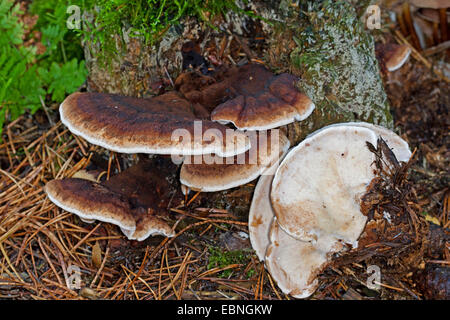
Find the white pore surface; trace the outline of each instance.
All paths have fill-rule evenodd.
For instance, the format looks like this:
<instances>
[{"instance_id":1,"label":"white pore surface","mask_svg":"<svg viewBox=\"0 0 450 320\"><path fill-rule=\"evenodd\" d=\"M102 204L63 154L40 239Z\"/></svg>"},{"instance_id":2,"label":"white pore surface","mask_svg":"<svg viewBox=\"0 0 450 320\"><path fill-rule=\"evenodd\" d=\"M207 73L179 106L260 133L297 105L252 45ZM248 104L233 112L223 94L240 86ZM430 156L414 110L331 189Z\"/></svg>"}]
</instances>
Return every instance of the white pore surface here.
<instances>
[{"instance_id":1,"label":"white pore surface","mask_svg":"<svg viewBox=\"0 0 450 320\"><path fill-rule=\"evenodd\" d=\"M349 122L345 123L341 123L333 124L329 126L322 128L308 136L308 138L319 132L330 127L341 126L353 126L364 127L373 130L377 136L381 136L385 141L392 151L396 157L398 161L406 162L411 158L412 153L407 142L394 132L384 127L365 122Z\"/></svg>"},{"instance_id":2,"label":"white pore surface","mask_svg":"<svg viewBox=\"0 0 450 320\"><path fill-rule=\"evenodd\" d=\"M365 225L367 219L360 211L360 198L366 192L366 188L374 176L373 162L375 156L367 149L366 140L376 145L377 137L373 130L361 127L351 126L330 126L307 138L291 151L282 162L276 173L272 184L271 197L272 205L281 227L291 236L299 240L308 241L316 241L321 237L333 238L357 246L357 240Z\"/></svg>"},{"instance_id":3,"label":"white pore surface","mask_svg":"<svg viewBox=\"0 0 450 320\"><path fill-rule=\"evenodd\" d=\"M176 234L174 232L168 233L166 229L160 228L155 228L150 228L144 232L137 233L136 231L120 228L122 232L129 240L133 240L142 241L146 240L147 238L151 236L160 235L168 237L172 237Z\"/></svg>"},{"instance_id":4,"label":"white pore surface","mask_svg":"<svg viewBox=\"0 0 450 320\"><path fill-rule=\"evenodd\" d=\"M268 172L260 177L254 191L249 213L249 218L248 222L250 242L260 261L264 261L266 249L270 243L269 238L269 233L272 221L275 216L270 199L270 191L274 174L279 165L279 160L273 166L268 169ZM286 154L287 150L283 153Z\"/></svg>"},{"instance_id":5,"label":"white pore surface","mask_svg":"<svg viewBox=\"0 0 450 320\"><path fill-rule=\"evenodd\" d=\"M270 192L273 175L262 175L260 178L255 188L249 213L249 221L248 223L250 240L251 244L257 255L260 261L264 260L266 249L269 244L269 232L272 221L275 216L270 201Z\"/></svg>"},{"instance_id":6,"label":"white pore surface","mask_svg":"<svg viewBox=\"0 0 450 320\"><path fill-rule=\"evenodd\" d=\"M270 232L270 244L267 249L265 260L266 266L272 277L276 282L279 287L285 294L289 294L296 298L308 298L316 289L319 283L315 278L327 264L330 253L337 251L340 247L339 243L334 239L325 238L315 243L308 242L297 240L289 235L280 228L276 218L274 218Z\"/></svg>"}]
</instances>

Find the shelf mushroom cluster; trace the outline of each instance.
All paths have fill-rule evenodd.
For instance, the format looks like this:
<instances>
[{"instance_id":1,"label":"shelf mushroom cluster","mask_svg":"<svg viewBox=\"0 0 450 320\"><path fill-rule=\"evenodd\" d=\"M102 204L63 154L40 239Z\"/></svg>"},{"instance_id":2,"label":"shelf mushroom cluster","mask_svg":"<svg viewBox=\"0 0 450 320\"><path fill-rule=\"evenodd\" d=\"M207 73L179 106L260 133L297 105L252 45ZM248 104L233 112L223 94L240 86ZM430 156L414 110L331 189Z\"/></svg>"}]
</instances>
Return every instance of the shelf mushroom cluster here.
<instances>
[{"instance_id":1,"label":"shelf mushroom cluster","mask_svg":"<svg viewBox=\"0 0 450 320\"><path fill-rule=\"evenodd\" d=\"M379 135L385 140L399 161L408 161L411 155L408 144L400 137L386 128L363 122L351 122L327 126L311 134L298 145L289 151L277 169L273 167L274 175L266 175L260 178L255 189L249 215L249 230L251 243L259 259L265 262L266 267L282 291L297 298L307 298L319 287L316 277L330 261L332 254L346 249L348 245L358 247L358 239L364 229L367 218L360 211L360 200L375 175L374 164L375 156L366 146L367 141L376 146Z\"/></svg>"},{"instance_id":2,"label":"shelf mushroom cluster","mask_svg":"<svg viewBox=\"0 0 450 320\"><path fill-rule=\"evenodd\" d=\"M207 81L202 76L196 84L185 82L192 74L176 80L178 90L165 93L159 96L145 99L102 93L74 93L65 99L59 109L62 123L73 133L82 137L91 143L116 152L181 156L183 161L180 178L185 193L189 189L204 191L219 191L242 185L255 179L266 171L289 147L289 140L279 131L273 128L308 117L315 107L312 101L295 87L296 78L288 74L275 75L259 64L250 64L240 67L233 67L218 76ZM162 177L179 169L172 163L155 169L155 161L140 157L140 161L135 165L103 182L98 181L87 172L74 177L49 181L44 187L49 199L58 206L77 215L86 222L101 221L118 225L128 238L141 241L154 234L159 234L169 237L174 235L174 231L164 217L168 210L158 202L162 194L170 191L170 184ZM235 124L235 128L224 125L227 123Z\"/></svg>"}]
</instances>

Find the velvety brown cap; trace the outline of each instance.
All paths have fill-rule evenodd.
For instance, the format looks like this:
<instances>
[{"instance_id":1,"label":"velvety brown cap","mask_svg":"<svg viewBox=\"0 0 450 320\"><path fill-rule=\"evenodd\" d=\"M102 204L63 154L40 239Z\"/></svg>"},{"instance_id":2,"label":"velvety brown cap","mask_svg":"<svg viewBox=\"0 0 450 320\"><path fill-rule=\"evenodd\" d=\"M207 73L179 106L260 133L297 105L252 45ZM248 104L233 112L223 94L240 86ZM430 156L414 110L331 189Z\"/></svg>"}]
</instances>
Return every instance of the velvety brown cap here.
<instances>
[{"instance_id":1,"label":"velvety brown cap","mask_svg":"<svg viewBox=\"0 0 450 320\"><path fill-rule=\"evenodd\" d=\"M177 167L169 157L164 158L155 156L150 159L142 157L138 163L100 183L88 180L76 178L71 178L60 180L55 180L48 182L45 188L50 200L61 208L77 215L84 220L90 222L97 220L118 225L129 239L141 241L152 235L158 234L170 237L175 235L165 218L168 214L170 204L179 203L183 198L176 183Z\"/></svg>"},{"instance_id":2,"label":"velvety brown cap","mask_svg":"<svg viewBox=\"0 0 450 320\"><path fill-rule=\"evenodd\" d=\"M170 92L153 98L143 99L103 93L82 93L78 92L68 96L60 106L61 121L74 133L81 136L91 143L98 145L117 152L128 153L170 154L191 155L214 153L225 156L231 156L247 151L250 146L243 134L211 121L199 120L193 114L191 103L174 92ZM204 139L203 135L207 130L212 132L212 140ZM226 140L226 134L236 136L237 139ZM188 134L188 139L184 139L184 134Z\"/></svg>"},{"instance_id":3,"label":"velvety brown cap","mask_svg":"<svg viewBox=\"0 0 450 320\"><path fill-rule=\"evenodd\" d=\"M295 76L284 73L279 75L275 75L260 65L251 64L242 67L233 75L225 80L227 83L231 98L217 106L213 111L211 115L211 119L220 123L232 123L238 128L242 130L266 130L278 127L296 121L300 121L305 119L311 114L315 107L313 103L306 95L302 93L296 88L295 84L298 80Z\"/></svg>"},{"instance_id":4,"label":"velvety brown cap","mask_svg":"<svg viewBox=\"0 0 450 320\"><path fill-rule=\"evenodd\" d=\"M401 45L393 43L381 44L383 43L377 43L375 47L376 51L376 55L380 63L387 71L391 72L396 70L403 66L408 59L410 55L411 51L410 47L406 45Z\"/></svg>"},{"instance_id":5,"label":"velvety brown cap","mask_svg":"<svg viewBox=\"0 0 450 320\"><path fill-rule=\"evenodd\" d=\"M76 178L70 178L66 179L49 181L45 186L45 190L50 200L59 207L77 215L81 218L89 220L97 220L117 225L123 229L134 231L136 227L135 220L131 212L131 207L129 201L122 195L117 193L102 185L92 181Z\"/></svg>"},{"instance_id":6,"label":"velvety brown cap","mask_svg":"<svg viewBox=\"0 0 450 320\"><path fill-rule=\"evenodd\" d=\"M182 184L190 189L206 192L212 192L224 190L239 186L249 182L257 178L269 168L286 152L289 147L289 140L280 130L270 131L252 132L246 134L253 134L250 138L252 146L250 150L240 156L225 158L211 156L207 161L204 155L201 159L189 158L190 163L184 162L181 169L180 176L180 180ZM261 139L265 133L265 138ZM195 162L197 159L200 163Z\"/></svg>"}]
</instances>

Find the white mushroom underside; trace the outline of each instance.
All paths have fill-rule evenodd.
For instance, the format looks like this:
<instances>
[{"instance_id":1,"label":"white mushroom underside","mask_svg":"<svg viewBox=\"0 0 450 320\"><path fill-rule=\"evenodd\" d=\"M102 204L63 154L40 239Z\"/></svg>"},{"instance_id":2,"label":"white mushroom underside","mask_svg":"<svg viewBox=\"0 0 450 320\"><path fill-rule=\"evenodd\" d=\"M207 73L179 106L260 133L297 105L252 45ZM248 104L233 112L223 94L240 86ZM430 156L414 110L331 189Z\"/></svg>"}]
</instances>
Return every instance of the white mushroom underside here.
<instances>
[{"instance_id":1,"label":"white mushroom underside","mask_svg":"<svg viewBox=\"0 0 450 320\"><path fill-rule=\"evenodd\" d=\"M123 229L121 227L121 230L128 239L131 240L143 241L147 239L148 237L157 235L161 235L169 238L174 236L176 234L172 233L167 233L165 230L156 228L150 229L143 233L141 231L141 233L137 235L135 231Z\"/></svg>"},{"instance_id":2,"label":"white mushroom underside","mask_svg":"<svg viewBox=\"0 0 450 320\"><path fill-rule=\"evenodd\" d=\"M297 240L290 236L279 227L276 218L274 218L270 232L270 244L267 248L265 260L267 268L279 287L285 294L289 294L296 298L307 298L315 291L318 285L316 278L317 274L321 272L326 265L329 259L330 253L337 251L341 246L336 240L325 237L314 244L308 242Z\"/></svg>"},{"instance_id":3,"label":"white mushroom underside","mask_svg":"<svg viewBox=\"0 0 450 320\"><path fill-rule=\"evenodd\" d=\"M286 149L280 159L267 170L259 179L254 191L249 212L249 218L248 222L250 241L260 261L264 261L266 249L269 244L269 233L273 218L275 217L270 200L270 192L273 178L277 168L278 168L280 162L287 153L287 149Z\"/></svg>"},{"instance_id":4,"label":"white mushroom underside","mask_svg":"<svg viewBox=\"0 0 450 320\"><path fill-rule=\"evenodd\" d=\"M269 197L271 185L273 179L273 175L265 175L261 176L255 188L249 213L249 221L248 223L250 240L251 244L257 255L260 261L264 260L266 249L269 244L269 232L272 221L274 217L274 213L270 201L270 197Z\"/></svg>"},{"instance_id":5,"label":"white mushroom underside","mask_svg":"<svg viewBox=\"0 0 450 320\"><path fill-rule=\"evenodd\" d=\"M339 123L330 125L316 131L309 135L307 138L311 137L316 134L326 129L331 127L352 126L362 127L370 129L374 131L377 136L381 136L385 141L388 145L396 157L398 161L406 162L411 158L412 153L407 142L394 132L388 129L381 126L365 122L349 122L345 123Z\"/></svg>"},{"instance_id":6,"label":"white mushroom underside","mask_svg":"<svg viewBox=\"0 0 450 320\"><path fill-rule=\"evenodd\" d=\"M271 198L272 204L280 225L288 234L297 239L305 241L314 241L323 236L335 238L356 246L357 240L363 229L367 218L360 211L360 198L365 192L367 186L374 177L374 172L372 166L375 156L367 149L366 140L376 145L377 137L374 131L362 127L348 126L332 126L312 135L303 141L288 154L276 172L272 185Z\"/></svg>"}]
</instances>

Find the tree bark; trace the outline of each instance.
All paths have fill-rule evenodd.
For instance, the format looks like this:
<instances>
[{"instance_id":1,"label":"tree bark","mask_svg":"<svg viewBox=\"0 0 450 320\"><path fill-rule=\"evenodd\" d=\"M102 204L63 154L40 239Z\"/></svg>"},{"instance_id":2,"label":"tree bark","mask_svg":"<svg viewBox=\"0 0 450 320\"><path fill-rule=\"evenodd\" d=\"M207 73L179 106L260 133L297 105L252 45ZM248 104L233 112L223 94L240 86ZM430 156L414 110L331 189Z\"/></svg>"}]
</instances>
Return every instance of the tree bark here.
<instances>
[{"instance_id":1,"label":"tree bark","mask_svg":"<svg viewBox=\"0 0 450 320\"><path fill-rule=\"evenodd\" d=\"M99 46L86 39L84 48L90 73L88 82L90 90L145 97L157 94L160 85L170 85L182 71L181 46L190 39L200 43L200 49L208 61L208 55L204 50L207 43L215 42L219 48L225 39L234 36L238 39L250 40L255 37L249 26L258 26L258 38L264 38L266 49L263 59L266 66L274 72L289 72L300 77L297 87L311 97L317 108L307 120L288 125L286 130L292 143L298 143L309 133L328 124L349 121L366 121L392 128L392 119L374 51L374 41L370 31L365 29L356 9L347 1L301 1L297 6L290 1L253 1L249 2L247 9L251 9L259 18L253 18L231 12L224 17L218 17L208 23L189 17L183 18L178 25L170 26L158 43L150 46L145 44L142 39L127 37L125 32L121 35L112 35L111 40L116 42L117 52L114 59L104 67L98 62ZM217 27L212 29L211 24Z\"/></svg>"}]
</instances>

